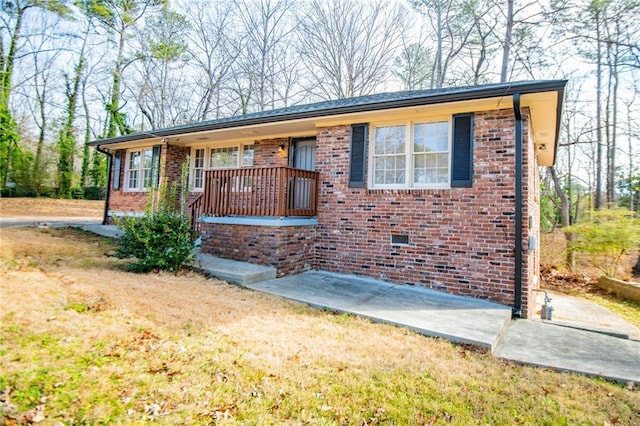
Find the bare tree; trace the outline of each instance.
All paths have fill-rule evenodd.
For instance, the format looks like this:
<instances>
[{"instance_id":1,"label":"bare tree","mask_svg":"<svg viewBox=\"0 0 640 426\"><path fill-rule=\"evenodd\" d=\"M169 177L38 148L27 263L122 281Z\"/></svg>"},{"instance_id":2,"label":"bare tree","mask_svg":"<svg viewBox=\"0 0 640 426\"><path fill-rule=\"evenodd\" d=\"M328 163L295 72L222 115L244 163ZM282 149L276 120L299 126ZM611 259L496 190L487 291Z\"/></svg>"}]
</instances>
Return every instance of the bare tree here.
<instances>
[{"instance_id":1,"label":"bare tree","mask_svg":"<svg viewBox=\"0 0 640 426\"><path fill-rule=\"evenodd\" d=\"M203 120L221 117L226 100L223 92L229 85L232 69L240 54L240 45L238 31L234 29L231 15L234 4L225 2L216 2L212 4L203 1L189 2L191 25L191 30L186 36L189 42L189 52L191 56L191 64L195 69L194 77L191 85L193 90L192 120Z\"/></svg>"},{"instance_id":2,"label":"bare tree","mask_svg":"<svg viewBox=\"0 0 640 426\"><path fill-rule=\"evenodd\" d=\"M80 4L85 13L93 17L108 31L114 36L117 47L117 51L112 70L112 83L109 98L105 104L107 115L106 127L104 136L110 137L129 132L129 127L125 120L124 115L121 111L122 80L124 68L130 63L131 59L125 56L125 49L129 33L146 14L149 9L164 4L166 0L85 0Z\"/></svg>"},{"instance_id":3,"label":"bare tree","mask_svg":"<svg viewBox=\"0 0 640 426\"><path fill-rule=\"evenodd\" d=\"M287 84L295 84L296 78L292 79L290 73L296 66L291 57L291 47L294 33L297 27L297 22L293 14L294 0L259 0L248 2L234 0L235 9L234 15L242 30L241 51L235 66L236 94L240 99L240 113L247 113L251 108L259 111L287 105L288 100L285 96L291 92L289 87L281 88Z\"/></svg>"},{"instance_id":4,"label":"bare tree","mask_svg":"<svg viewBox=\"0 0 640 426\"><path fill-rule=\"evenodd\" d=\"M10 97L14 88L13 80L16 61L23 55L32 55L30 51L19 53L21 43L25 38L22 33L26 15L29 10L45 10L61 16L68 13L68 9L62 1L17 0L9 2L2 2L2 13L0 17L2 24L0 28L0 184L4 187L16 162L20 162L24 155L23 150L19 143L20 139L16 123L10 108ZM9 43L4 43L7 38Z\"/></svg>"},{"instance_id":5,"label":"bare tree","mask_svg":"<svg viewBox=\"0 0 640 426\"><path fill-rule=\"evenodd\" d=\"M404 90L409 90L428 89L429 85L433 63L433 52L429 46L425 36L421 32L417 38L410 38L404 34L401 37L402 48L399 56L397 56L394 62L394 69L393 74L402 82Z\"/></svg>"},{"instance_id":6,"label":"bare tree","mask_svg":"<svg viewBox=\"0 0 640 426\"><path fill-rule=\"evenodd\" d=\"M153 15L146 20L145 27L139 33L139 40L140 48L136 55L139 80L137 87L133 88L134 94L139 108L151 128L160 128L185 123L190 116L189 90L185 90L186 80L184 69L188 60L186 39L185 34L189 25L185 17L179 13L164 9L158 16Z\"/></svg>"},{"instance_id":7,"label":"bare tree","mask_svg":"<svg viewBox=\"0 0 640 426\"><path fill-rule=\"evenodd\" d=\"M433 66L431 88L440 88L449 82L454 83L455 79L450 78L449 71L471 38L474 30L473 17L473 8L468 6L466 0L411 0L412 6L425 17L431 28L435 44L435 56Z\"/></svg>"},{"instance_id":8,"label":"bare tree","mask_svg":"<svg viewBox=\"0 0 640 426\"><path fill-rule=\"evenodd\" d=\"M638 22L640 18L640 3L634 0L613 0L609 1L593 1L586 5L581 2L565 2L556 10L560 24L557 29L563 29L563 37L573 42L580 56L595 67L596 92L595 111L596 118L595 163L595 181L594 208L599 209L604 206L603 194L607 196L605 200L610 203L615 201L616 157L618 149L618 130L619 126L618 107L620 100L620 84L624 81L631 90L636 83L636 79L630 78L620 79L623 70L634 70L637 63L637 40L640 33Z\"/></svg>"},{"instance_id":9,"label":"bare tree","mask_svg":"<svg viewBox=\"0 0 640 426\"><path fill-rule=\"evenodd\" d=\"M319 97L325 99L343 98L368 94L381 90L391 73L393 62L401 46L401 36L405 26L404 18L405 10L398 5L380 0L369 2L354 0L311 0L299 19L302 23L300 38L301 54L305 63L309 68L310 91Z\"/></svg>"}]
</instances>

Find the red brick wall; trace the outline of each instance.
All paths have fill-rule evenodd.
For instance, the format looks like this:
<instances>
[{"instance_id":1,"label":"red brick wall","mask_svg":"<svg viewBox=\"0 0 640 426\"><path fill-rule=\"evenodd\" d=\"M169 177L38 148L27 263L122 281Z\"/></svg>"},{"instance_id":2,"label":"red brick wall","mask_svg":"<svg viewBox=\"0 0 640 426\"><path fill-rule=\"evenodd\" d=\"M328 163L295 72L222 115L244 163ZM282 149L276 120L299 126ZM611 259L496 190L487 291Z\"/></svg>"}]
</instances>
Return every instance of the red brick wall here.
<instances>
[{"instance_id":1,"label":"red brick wall","mask_svg":"<svg viewBox=\"0 0 640 426\"><path fill-rule=\"evenodd\" d=\"M289 165L287 155L289 142L288 138L278 138L274 139L260 140L254 142L254 167L274 167L285 166ZM284 144L284 150L280 151L280 146Z\"/></svg>"},{"instance_id":2,"label":"red brick wall","mask_svg":"<svg viewBox=\"0 0 640 426\"><path fill-rule=\"evenodd\" d=\"M513 305L514 281L514 117L511 109L476 113L474 131L474 188L455 188L447 190L373 190L348 187L348 173L349 126L319 129L317 140L316 169L320 174L318 223L316 241L315 267L324 270L365 275L401 283L419 284L433 289L488 299L508 305ZM410 245L391 245L391 234L408 234Z\"/></svg>"},{"instance_id":3,"label":"red brick wall","mask_svg":"<svg viewBox=\"0 0 640 426\"><path fill-rule=\"evenodd\" d=\"M281 227L237 225L202 223L202 251L219 257L276 267L279 276L298 273L311 269L313 262L313 251L315 235L315 226L291 226Z\"/></svg>"}]
</instances>

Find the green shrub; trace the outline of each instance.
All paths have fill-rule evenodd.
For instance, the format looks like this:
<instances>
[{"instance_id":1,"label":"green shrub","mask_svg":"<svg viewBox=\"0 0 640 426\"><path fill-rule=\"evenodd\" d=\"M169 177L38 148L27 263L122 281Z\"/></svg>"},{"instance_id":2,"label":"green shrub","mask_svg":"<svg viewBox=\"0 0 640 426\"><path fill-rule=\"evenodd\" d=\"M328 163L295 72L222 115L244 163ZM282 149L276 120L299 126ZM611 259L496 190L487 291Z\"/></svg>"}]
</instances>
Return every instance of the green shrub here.
<instances>
[{"instance_id":1,"label":"green shrub","mask_svg":"<svg viewBox=\"0 0 640 426\"><path fill-rule=\"evenodd\" d=\"M167 209L161 209L157 211L148 210L142 218L132 217L126 217L120 220L118 226L124 231L124 235L119 238L116 256L120 258L135 258L134 264L129 265L129 269L136 272L146 272L157 270L176 272L191 262L196 234L191 228L189 217L178 212Z\"/></svg>"},{"instance_id":2,"label":"green shrub","mask_svg":"<svg viewBox=\"0 0 640 426\"><path fill-rule=\"evenodd\" d=\"M194 242L198 234L191 227L190 217L185 212L188 169L188 158L183 165L180 182L167 190L167 186L163 184L156 190L151 191L144 217L126 217L118 221L117 225L125 234L118 239L118 245L115 255L120 258L135 258L134 264L129 265L129 269L136 272L146 272L157 270L175 272L188 265L193 259ZM177 187L181 190L179 201L177 195Z\"/></svg>"},{"instance_id":3,"label":"green shrub","mask_svg":"<svg viewBox=\"0 0 640 426\"><path fill-rule=\"evenodd\" d=\"M587 254L590 258L591 264L609 276L615 277L619 276L619 266L623 256L631 250L638 249L640 242L640 219L634 216L633 212L623 208L611 209L591 212L590 218L572 226L565 228L564 232L573 234L574 238L569 249L575 252Z\"/></svg>"}]
</instances>

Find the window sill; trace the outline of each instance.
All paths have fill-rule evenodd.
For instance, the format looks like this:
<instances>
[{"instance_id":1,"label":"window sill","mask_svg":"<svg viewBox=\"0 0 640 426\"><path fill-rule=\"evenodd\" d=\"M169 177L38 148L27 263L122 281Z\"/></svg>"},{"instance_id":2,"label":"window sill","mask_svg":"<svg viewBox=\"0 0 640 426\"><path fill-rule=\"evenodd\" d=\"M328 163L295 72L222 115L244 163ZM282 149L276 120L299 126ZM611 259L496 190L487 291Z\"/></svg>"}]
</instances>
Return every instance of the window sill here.
<instances>
[{"instance_id":1,"label":"window sill","mask_svg":"<svg viewBox=\"0 0 640 426\"><path fill-rule=\"evenodd\" d=\"M428 194L441 193L452 190L450 187L443 187L439 188L370 188L367 190L369 194Z\"/></svg>"}]
</instances>

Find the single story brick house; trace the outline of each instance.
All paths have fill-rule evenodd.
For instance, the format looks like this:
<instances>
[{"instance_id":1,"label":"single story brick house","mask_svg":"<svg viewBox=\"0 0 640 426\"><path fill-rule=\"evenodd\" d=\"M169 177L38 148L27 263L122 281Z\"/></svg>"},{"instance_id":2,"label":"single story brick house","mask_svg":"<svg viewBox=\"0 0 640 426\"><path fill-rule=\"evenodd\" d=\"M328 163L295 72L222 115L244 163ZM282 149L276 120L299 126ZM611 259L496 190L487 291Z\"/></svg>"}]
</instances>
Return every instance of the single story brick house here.
<instances>
[{"instance_id":1,"label":"single story brick house","mask_svg":"<svg viewBox=\"0 0 640 426\"><path fill-rule=\"evenodd\" d=\"M501 83L470 87L387 93L297 106L99 140L90 143L110 158L105 222L117 216L144 212L148 192L160 182L179 180L181 165L189 161L190 212L202 237L202 250L220 257L274 266L280 276L315 269L360 275L490 300L513 307L514 316L534 315L535 293L539 283L539 166L554 165L566 80Z\"/></svg>"}]
</instances>

